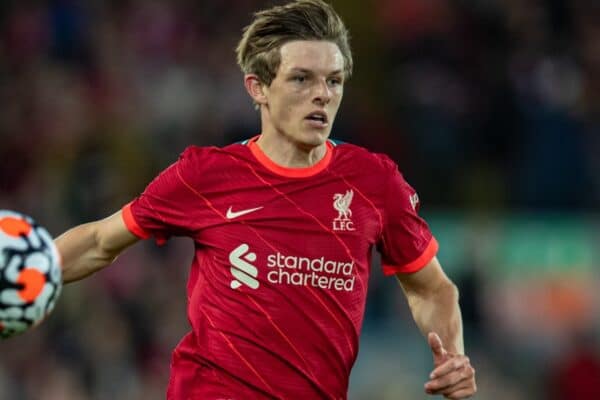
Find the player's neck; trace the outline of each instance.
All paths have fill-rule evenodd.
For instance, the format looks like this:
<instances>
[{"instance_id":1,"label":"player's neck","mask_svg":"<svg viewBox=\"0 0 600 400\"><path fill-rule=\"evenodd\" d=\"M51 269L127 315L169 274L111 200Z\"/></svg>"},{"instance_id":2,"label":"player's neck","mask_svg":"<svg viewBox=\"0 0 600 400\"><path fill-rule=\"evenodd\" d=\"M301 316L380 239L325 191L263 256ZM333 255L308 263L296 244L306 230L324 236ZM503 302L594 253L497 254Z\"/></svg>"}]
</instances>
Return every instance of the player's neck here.
<instances>
[{"instance_id":1,"label":"player's neck","mask_svg":"<svg viewBox=\"0 0 600 400\"><path fill-rule=\"evenodd\" d=\"M326 154L327 148L325 143L314 147L308 146L304 146L285 137L276 133L272 134L263 132L256 143L267 157L272 161L278 165L289 168L299 168L310 167L318 163Z\"/></svg>"}]
</instances>

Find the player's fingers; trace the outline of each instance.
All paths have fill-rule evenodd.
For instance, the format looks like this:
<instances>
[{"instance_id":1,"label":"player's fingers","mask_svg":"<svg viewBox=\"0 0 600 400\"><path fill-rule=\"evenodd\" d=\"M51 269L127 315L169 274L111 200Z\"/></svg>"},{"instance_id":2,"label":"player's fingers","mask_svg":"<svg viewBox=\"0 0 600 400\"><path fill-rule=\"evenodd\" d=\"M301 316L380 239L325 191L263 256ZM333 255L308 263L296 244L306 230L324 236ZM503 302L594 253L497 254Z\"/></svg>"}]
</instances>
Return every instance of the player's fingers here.
<instances>
[{"instance_id":1,"label":"player's fingers","mask_svg":"<svg viewBox=\"0 0 600 400\"><path fill-rule=\"evenodd\" d=\"M456 393L463 393L463 391L469 392L474 392L474 379L470 379L468 380L464 380L457 383L456 384L439 389L435 390L427 389L424 391L428 394L433 395L442 395L447 398L456 395Z\"/></svg>"},{"instance_id":2,"label":"player's fingers","mask_svg":"<svg viewBox=\"0 0 600 400\"><path fill-rule=\"evenodd\" d=\"M470 397L477 392L477 388L475 378L475 371L471 366L470 377L461 381L460 382L441 391L437 394L442 394L444 398L451 399L464 399Z\"/></svg>"},{"instance_id":3,"label":"player's fingers","mask_svg":"<svg viewBox=\"0 0 600 400\"><path fill-rule=\"evenodd\" d=\"M434 358L438 358L442 357L446 355L446 351L443 346L442 342L439 336L434 332L430 332L428 335L428 343L431 349L434 356Z\"/></svg>"},{"instance_id":4,"label":"player's fingers","mask_svg":"<svg viewBox=\"0 0 600 400\"><path fill-rule=\"evenodd\" d=\"M461 355L455 355L435 368L430 374L430 378L434 379L438 377L449 373L455 370L459 370L468 366L470 367L470 360L467 356Z\"/></svg>"},{"instance_id":5,"label":"player's fingers","mask_svg":"<svg viewBox=\"0 0 600 400\"><path fill-rule=\"evenodd\" d=\"M440 376L427 382L424 387L426 392L430 394L441 394L450 393L467 386L474 381L475 370L470 365L465 367Z\"/></svg>"},{"instance_id":6,"label":"player's fingers","mask_svg":"<svg viewBox=\"0 0 600 400\"><path fill-rule=\"evenodd\" d=\"M474 381L467 386L458 388L455 390L444 394L444 398L455 400L464 399L468 398L472 396L477 392L477 388Z\"/></svg>"}]
</instances>

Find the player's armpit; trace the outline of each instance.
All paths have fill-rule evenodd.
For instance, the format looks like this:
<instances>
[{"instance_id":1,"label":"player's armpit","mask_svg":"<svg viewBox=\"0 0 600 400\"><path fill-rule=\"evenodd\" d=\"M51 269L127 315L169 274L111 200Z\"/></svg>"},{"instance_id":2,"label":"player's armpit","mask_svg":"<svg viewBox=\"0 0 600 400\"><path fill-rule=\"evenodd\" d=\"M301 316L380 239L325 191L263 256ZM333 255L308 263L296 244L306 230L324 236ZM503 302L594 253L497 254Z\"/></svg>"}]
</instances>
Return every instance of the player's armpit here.
<instances>
[{"instance_id":1,"label":"player's armpit","mask_svg":"<svg viewBox=\"0 0 600 400\"><path fill-rule=\"evenodd\" d=\"M136 236L128 230L122 217L123 212L119 211L104 219L74 227L57 238L55 242L62 257L63 273L63 281L67 283L84 278L108 265L125 249L139 240Z\"/></svg>"}]
</instances>

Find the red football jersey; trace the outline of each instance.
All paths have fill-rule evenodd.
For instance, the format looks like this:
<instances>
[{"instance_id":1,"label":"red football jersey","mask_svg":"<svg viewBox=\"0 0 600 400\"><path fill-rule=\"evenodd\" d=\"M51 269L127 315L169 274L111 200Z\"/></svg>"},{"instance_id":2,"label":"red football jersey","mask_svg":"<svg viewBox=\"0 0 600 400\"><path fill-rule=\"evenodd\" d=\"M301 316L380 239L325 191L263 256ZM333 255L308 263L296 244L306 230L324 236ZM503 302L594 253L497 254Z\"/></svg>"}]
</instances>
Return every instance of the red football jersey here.
<instances>
[{"instance_id":1,"label":"red football jersey","mask_svg":"<svg viewBox=\"0 0 600 400\"><path fill-rule=\"evenodd\" d=\"M162 172L141 195L123 209L124 220L130 231L143 239L153 237L160 242L174 235L190 236L195 242L195 253L187 287L188 315L192 330L179 344L173 354L167 399L346 399L351 369L357 357L373 245L382 252L384 274L417 272L432 259L439 248L425 222L417 215L418 199L414 190L405 182L396 165L387 156L372 153L360 147L328 141L326 156L311 168L286 168L271 162L253 140L224 147L188 147L178 161Z\"/></svg>"}]
</instances>

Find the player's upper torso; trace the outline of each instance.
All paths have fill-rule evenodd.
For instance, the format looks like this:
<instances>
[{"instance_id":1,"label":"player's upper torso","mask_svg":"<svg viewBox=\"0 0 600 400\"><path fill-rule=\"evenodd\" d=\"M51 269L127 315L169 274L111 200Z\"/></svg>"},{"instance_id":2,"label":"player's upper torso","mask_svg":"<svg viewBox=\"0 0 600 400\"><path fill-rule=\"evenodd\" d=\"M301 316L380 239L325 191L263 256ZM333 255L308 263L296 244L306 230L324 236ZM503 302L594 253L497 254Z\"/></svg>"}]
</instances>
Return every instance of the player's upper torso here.
<instances>
[{"instance_id":1,"label":"player's upper torso","mask_svg":"<svg viewBox=\"0 0 600 400\"><path fill-rule=\"evenodd\" d=\"M193 331L180 344L174 354L169 395L171 399L345 398L351 368L357 356L373 244L382 248L390 272L416 270L435 253L435 242L425 224L416 215L413 194L389 160L355 146L330 142L325 158L311 168L289 169L277 166L267 159L255 143L230 145L224 148L189 147L180 160L155 179L141 196L125 209L131 226L162 241L172 235L186 235L194 238L196 251L188 284L189 316ZM392 201L398 201L397 211L389 211Z\"/></svg>"}]
</instances>

